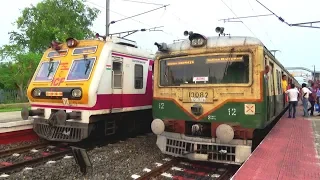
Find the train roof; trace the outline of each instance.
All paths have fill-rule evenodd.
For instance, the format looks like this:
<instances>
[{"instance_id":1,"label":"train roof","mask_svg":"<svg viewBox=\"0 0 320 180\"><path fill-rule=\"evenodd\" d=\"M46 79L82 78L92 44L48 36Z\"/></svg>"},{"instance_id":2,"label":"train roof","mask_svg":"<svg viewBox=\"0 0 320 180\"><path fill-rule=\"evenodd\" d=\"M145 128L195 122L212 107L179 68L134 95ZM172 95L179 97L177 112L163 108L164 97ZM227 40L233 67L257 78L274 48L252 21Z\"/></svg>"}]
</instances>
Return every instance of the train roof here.
<instances>
[{"instance_id":1,"label":"train roof","mask_svg":"<svg viewBox=\"0 0 320 180\"><path fill-rule=\"evenodd\" d=\"M244 46L249 45L247 46L253 45L262 46L267 51L269 55L273 57L273 59L287 74L289 76L294 78L285 68L273 55L265 46L262 42L262 41L255 37L245 36L210 36L205 38L207 38L207 43L206 48L224 47L237 46ZM167 45L170 52L171 51L181 51L185 50L196 49L196 46L195 48L190 45L190 43L189 39L185 39L180 41L172 43Z\"/></svg>"},{"instance_id":2,"label":"train roof","mask_svg":"<svg viewBox=\"0 0 320 180\"><path fill-rule=\"evenodd\" d=\"M222 47L235 46L254 45L258 45L263 46L263 43L257 38L245 36L210 36L212 37L207 37L207 48ZM190 46L190 42L189 39L185 39L185 40L173 43L174 44L168 44L168 49L169 47L170 51L176 51L192 49L193 47Z\"/></svg>"},{"instance_id":3,"label":"train roof","mask_svg":"<svg viewBox=\"0 0 320 180\"><path fill-rule=\"evenodd\" d=\"M113 45L112 49L118 52L131 55L143 57L153 60L155 55L154 54L152 51L146 49L138 48L137 43L128 39L115 37L109 37L105 40L109 43L112 43Z\"/></svg>"}]
</instances>

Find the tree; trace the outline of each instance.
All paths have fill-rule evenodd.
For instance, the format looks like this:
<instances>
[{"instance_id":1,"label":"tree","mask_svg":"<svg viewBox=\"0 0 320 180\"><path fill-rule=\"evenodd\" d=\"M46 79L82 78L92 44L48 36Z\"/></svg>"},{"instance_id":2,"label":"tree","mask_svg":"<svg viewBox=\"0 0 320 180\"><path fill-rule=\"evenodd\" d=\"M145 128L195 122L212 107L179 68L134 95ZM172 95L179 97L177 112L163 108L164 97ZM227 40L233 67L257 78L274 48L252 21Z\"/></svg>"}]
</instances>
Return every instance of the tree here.
<instances>
[{"instance_id":1,"label":"tree","mask_svg":"<svg viewBox=\"0 0 320 180\"><path fill-rule=\"evenodd\" d=\"M18 55L14 56L14 60L0 64L0 81L4 86L5 88L10 89L18 89L18 94L20 98L24 98L25 96L25 89L29 83L31 79L33 74L35 71L40 60L42 55L36 53L29 52L25 53L17 54Z\"/></svg>"},{"instance_id":2,"label":"tree","mask_svg":"<svg viewBox=\"0 0 320 180\"><path fill-rule=\"evenodd\" d=\"M94 35L93 33L89 28L97 17L100 11L98 9L89 7L84 4L85 0L45 0L34 6L28 7L23 10L21 15L15 22L18 30L10 32L10 44L2 46L0 49L0 82L6 89L18 89L20 97L24 98L24 90L30 81L40 60L42 55L49 45L53 40L62 41L69 37L73 37L77 39L84 39ZM5 62L1 62L1 60L8 60Z\"/></svg>"},{"instance_id":3,"label":"tree","mask_svg":"<svg viewBox=\"0 0 320 180\"><path fill-rule=\"evenodd\" d=\"M28 7L23 10L21 15L16 22L19 32L14 31L10 32L10 42L13 44L18 44L29 49L30 52L43 53L48 47L51 41L55 40L62 41L69 37L73 37L77 39L83 39L94 35L93 33L89 28L100 12L98 9L89 7L84 4L85 0L45 0L39 3L35 6Z\"/></svg>"}]
</instances>

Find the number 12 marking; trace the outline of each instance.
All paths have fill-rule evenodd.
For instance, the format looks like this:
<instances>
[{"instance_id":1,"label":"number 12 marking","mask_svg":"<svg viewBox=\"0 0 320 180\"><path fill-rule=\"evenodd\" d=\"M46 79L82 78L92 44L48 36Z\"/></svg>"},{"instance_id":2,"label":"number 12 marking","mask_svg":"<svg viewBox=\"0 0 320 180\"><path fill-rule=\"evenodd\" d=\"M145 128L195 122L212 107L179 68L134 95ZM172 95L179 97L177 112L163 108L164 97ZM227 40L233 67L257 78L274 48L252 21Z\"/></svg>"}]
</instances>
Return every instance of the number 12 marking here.
<instances>
[{"instance_id":1,"label":"number 12 marking","mask_svg":"<svg viewBox=\"0 0 320 180\"><path fill-rule=\"evenodd\" d=\"M164 103L159 103L159 109L164 109Z\"/></svg>"},{"instance_id":2,"label":"number 12 marking","mask_svg":"<svg viewBox=\"0 0 320 180\"><path fill-rule=\"evenodd\" d=\"M231 116L236 116L236 109L234 108L228 108L228 115Z\"/></svg>"}]
</instances>

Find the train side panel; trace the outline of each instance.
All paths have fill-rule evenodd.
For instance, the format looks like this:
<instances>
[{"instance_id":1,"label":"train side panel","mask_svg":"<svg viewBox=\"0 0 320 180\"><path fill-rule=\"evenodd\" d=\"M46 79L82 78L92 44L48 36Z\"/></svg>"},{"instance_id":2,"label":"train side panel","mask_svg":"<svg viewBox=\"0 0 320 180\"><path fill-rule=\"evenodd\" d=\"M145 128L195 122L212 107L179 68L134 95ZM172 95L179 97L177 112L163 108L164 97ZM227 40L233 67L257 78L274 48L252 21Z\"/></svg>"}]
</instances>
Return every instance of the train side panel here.
<instances>
[{"instance_id":1,"label":"train side panel","mask_svg":"<svg viewBox=\"0 0 320 180\"><path fill-rule=\"evenodd\" d=\"M289 105L287 97L283 92L282 81L282 75L286 75L287 77L288 86L290 86L289 82L293 82L298 88L300 84L297 84L296 80L285 70L283 66L278 63L272 54L262 47L260 49L262 57L263 57L264 61L264 67L269 66L270 70L266 75L265 73L265 82L264 86L265 96L266 101L265 102L265 109L264 111L266 116L265 117L264 126L263 126L257 129L263 129L269 124L275 120L275 118L285 110L288 106Z\"/></svg>"}]
</instances>

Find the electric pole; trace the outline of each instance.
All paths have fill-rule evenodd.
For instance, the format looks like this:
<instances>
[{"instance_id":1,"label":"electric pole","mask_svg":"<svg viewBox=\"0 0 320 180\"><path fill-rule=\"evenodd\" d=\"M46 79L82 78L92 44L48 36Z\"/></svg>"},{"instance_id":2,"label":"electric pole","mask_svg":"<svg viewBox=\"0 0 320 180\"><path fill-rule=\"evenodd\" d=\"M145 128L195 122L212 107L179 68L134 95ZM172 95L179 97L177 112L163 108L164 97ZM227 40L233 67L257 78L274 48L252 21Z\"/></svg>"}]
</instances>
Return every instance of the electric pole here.
<instances>
[{"instance_id":1,"label":"electric pole","mask_svg":"<svg viewBox=\"0 0 320 180\"><path fill-rule=\"evenodd\" d=\"M110 9L109 11L110 7L110 0L106 0L106 37L110 36L109 35L109 28L110 14Z\"/></svg>"}]
</instances>

